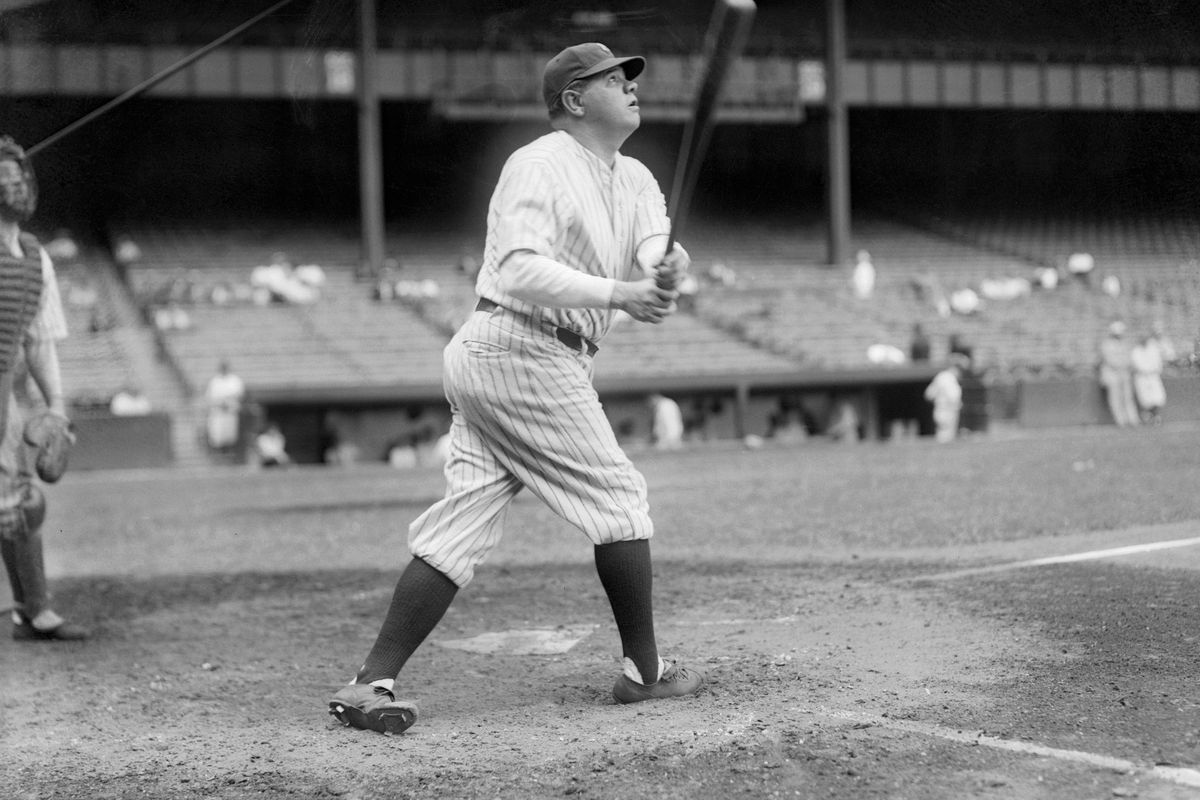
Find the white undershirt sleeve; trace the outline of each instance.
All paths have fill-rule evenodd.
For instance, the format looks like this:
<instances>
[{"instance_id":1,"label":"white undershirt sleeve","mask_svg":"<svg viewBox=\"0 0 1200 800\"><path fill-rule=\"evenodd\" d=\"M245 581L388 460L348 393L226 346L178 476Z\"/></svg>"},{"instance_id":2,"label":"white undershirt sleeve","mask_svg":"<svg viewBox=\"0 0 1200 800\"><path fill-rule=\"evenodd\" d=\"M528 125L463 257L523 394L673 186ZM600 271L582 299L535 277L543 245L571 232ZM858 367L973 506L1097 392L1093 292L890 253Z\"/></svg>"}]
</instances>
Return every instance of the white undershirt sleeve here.
<instances>
[{"instance_id":1,"label":"white undershirt sleeve","mask_svg":"<svg viewBox=\"0 0 1200 800\"><path fill-rule=\"evenodd\" d=\"M609 308L615 284L614 279L590 275L571 268L549 258L526 250L518 250L508 254L499 271L501 290L519 300L548 308Z\"/></svg>"}]
</instances>

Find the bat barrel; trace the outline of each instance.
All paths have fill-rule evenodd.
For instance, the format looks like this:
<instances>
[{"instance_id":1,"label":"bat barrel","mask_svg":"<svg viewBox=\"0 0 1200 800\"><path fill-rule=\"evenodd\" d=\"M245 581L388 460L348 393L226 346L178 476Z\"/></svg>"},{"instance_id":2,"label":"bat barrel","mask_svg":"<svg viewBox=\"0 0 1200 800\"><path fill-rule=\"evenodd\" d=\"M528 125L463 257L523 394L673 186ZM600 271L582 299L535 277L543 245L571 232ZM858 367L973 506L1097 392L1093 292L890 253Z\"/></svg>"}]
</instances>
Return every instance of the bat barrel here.
<instances>
[{"instance_id":1,"label":"bat barrel","mask_svg":"<svg viewBox=\"0 0 1200 800\"><path fill-rule=\"evenodd\" d=\"M756 9L754 0L718 0L715 5L706 34L703 55L704 68L688 119L685 124L683 139L674 174L668 214L671 220L671 230L668 240L668 253L682 230L705 151L712 132L713 122L725 83L725 76L744 48Z\"/></svg>"}]
</instances>

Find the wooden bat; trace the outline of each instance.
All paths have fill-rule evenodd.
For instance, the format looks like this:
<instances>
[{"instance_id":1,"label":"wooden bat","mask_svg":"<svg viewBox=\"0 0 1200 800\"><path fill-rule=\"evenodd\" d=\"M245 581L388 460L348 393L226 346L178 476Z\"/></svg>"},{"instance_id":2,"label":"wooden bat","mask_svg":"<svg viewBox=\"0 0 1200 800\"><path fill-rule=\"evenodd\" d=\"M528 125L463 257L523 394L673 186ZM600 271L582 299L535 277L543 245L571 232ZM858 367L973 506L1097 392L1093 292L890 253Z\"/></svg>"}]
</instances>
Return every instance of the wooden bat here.
<instances>
[{"instance_id":1,"label":"wooden bat","mask_svg":"<svg viewBox=\"0 0 1200 800\"><path fill-rule=\"evenodd\" d=\"M712 131L727 73L744 48L757 9L753 0L717 0L706 35L703 53L704 71L684 130L682 144L678 155L668 209L671 225L666 251L670 253L684 225L694 189ZM658 281L661 288L674 288L675 276L660 273Z\"/></svg>"}]
</instances>

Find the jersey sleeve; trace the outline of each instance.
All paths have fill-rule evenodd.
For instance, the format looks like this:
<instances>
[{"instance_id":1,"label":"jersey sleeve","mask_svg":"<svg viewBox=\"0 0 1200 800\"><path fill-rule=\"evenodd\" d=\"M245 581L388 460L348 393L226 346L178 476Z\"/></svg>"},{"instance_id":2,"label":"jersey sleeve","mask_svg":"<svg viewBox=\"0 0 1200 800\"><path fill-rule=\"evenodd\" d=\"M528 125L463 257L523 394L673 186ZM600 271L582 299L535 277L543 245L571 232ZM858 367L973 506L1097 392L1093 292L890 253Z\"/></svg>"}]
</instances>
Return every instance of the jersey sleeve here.
<instances>
[{"instance_id":1,"label":"jersey sleeve","mask_svg":"<svg viewBox=\"0 0 1200 800\"><path fill-rule=\"evenodd\" d=\"M34 339L40 341L50 340L59 341L68 337L68 330L55 270L47 252L42 248L41 257L43 285L37 313L30 324L29 335Z\"/></svg>"},{"instance_id":2,"label":"jersey sleeve","mask_svg":"<svg viewBox=\"0 0 1200 800\"><path fill-rule=\"evenodd\" d=\"M635 162L637 179L640 188L637 196L634 226L634 242L639 246L649 238L670 235L671 223L668 217L665 199L657 181L646 167L639 162Z\"/></svg>"},{"instance_id":3,"label":"jersey sleeve","mask_svg":"<svg viewBox=\"0 0 1200 800\"><path fill-rule=\"evenodd\" d=\"M539 159L513 159L506 165L496 190L493 200L497 221L497 263L502 264L511 253L522 250L550 258L554 256L554 232L561 230L553 200L559 194L554 186L549 165Z\"/></svg>"}]
</instances>

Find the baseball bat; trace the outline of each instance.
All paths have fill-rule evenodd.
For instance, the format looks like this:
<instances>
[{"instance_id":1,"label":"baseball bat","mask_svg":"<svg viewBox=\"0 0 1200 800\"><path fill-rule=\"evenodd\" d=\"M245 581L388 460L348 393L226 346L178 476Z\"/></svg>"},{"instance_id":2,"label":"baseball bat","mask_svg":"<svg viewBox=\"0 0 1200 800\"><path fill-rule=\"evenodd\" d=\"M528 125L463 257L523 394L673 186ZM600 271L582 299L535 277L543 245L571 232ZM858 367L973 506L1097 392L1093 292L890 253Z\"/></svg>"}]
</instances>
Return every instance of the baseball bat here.
<instances>
[{"instance_id":1,"label":"baseball bat","mask_svg":"<svg viewBox=\"0 0 1200 800\"><path fill-rule=\"evenodd\" d=\"M694 189L715 122L715 117L728 71L744 49L756 10L754 0L717 0L707 30L703 52L704 71L686 123L676 165L668 210L671 223L666 252L670 253L684 226ZM672 288L674 280L662 275L659 282L664 288Z\"/></svg>"}]
</instances>

